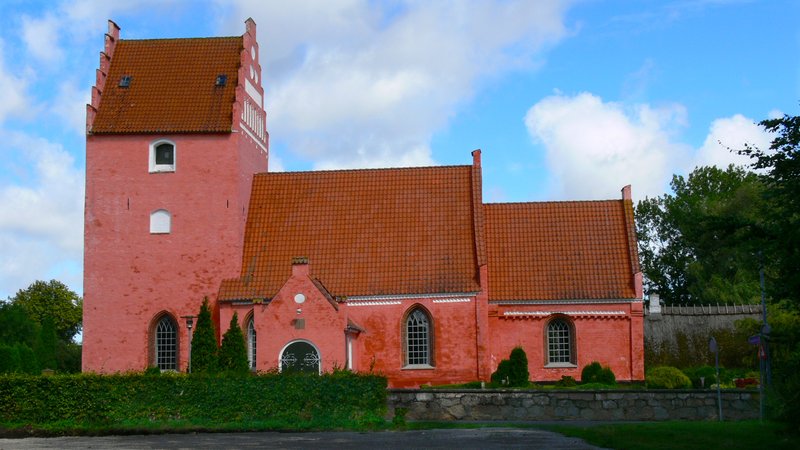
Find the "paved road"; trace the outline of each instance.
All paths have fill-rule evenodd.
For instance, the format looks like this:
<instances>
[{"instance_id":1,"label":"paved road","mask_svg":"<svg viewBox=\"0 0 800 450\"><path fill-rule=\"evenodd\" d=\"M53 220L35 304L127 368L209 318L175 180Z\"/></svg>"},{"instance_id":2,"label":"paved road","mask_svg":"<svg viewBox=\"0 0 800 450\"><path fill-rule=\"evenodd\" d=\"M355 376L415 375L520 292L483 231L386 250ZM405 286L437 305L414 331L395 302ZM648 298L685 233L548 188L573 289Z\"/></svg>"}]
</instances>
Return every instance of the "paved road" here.
<instances>
[{"instance_id":1,"label":"paved road","mask_svg":"<svg viewBox=\"0 0 800 450\"><path fill-rule=\"evenodd\" d=\"M430 449L456 448L460 450L471 449L499 449L518 448L541 449L598 449L581 440L538 429L490 428L474 429L370 432L365 433L351 432L319 432L297 433L265 432L241 433L214 433L81 437L34 438L16 439L0 439L0 449L149 449L153 448L166 449L235 449L239 448L284 449L312 448L317 449L406 449L421 448Z\"/></svg>"}]
</instances>

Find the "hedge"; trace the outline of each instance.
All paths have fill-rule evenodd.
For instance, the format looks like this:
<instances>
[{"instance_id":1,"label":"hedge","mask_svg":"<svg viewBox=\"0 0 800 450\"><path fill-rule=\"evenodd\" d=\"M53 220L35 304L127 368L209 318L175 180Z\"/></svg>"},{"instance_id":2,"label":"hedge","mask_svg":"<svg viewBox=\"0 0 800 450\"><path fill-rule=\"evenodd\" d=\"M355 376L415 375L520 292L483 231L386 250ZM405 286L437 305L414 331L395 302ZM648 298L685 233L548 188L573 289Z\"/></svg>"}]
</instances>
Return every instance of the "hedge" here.
<instances>
[{"instance_id":1,"label":"hedge","mask_svg":"<svg viewBox=\"0 0 800 450\"><path fill-rule=\"evenodd\" d=\"M223 424L227 423L266 422L275 423L277 428L347 427L381 420L386 408L386 378L374 375L359 375L342 371L319 376L304 374L273 374L240 376L171 374L154 376L138 374L102 375L87 374L42 376L16 375L0 375L0 425L8 427L30 426L34 428L53 423L70 423L77 427L85 426L118 427L177 422Z\"/></svg>"}]
</instances>

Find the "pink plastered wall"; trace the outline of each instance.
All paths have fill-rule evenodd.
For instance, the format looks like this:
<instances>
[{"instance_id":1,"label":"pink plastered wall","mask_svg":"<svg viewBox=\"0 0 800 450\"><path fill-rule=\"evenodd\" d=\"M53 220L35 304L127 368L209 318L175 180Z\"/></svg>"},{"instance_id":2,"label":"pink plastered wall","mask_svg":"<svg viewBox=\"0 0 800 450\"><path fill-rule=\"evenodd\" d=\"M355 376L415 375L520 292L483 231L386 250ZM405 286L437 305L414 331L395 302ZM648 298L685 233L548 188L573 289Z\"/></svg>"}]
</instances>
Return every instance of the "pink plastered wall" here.
<instances>
[{"instance_id":1,"label":"pink plastered wall","mask_svg":"<svg viewBox=\"0 0 800 450\"><path fill-rule=\"evenodd\" d=\"M150 334L154 319L162 312L169 313L179 324L179 359L181 368L186 367L188 352L187 329L181 316L196 315L204 297L208 297L213 304L221 279L239 275L243 233L252 174L266 169L266 159L260 149L241 142L238 134L205 134L201 135L145 135L87 136L86 202L85 213L83 370L106 373L142 369L152 364ZM166 138L175 144L175 172L149 173L149 143ZM171 216L170 234L150 234L150 214L157 209L168 210Z\"/></svg>"}]
</instances>

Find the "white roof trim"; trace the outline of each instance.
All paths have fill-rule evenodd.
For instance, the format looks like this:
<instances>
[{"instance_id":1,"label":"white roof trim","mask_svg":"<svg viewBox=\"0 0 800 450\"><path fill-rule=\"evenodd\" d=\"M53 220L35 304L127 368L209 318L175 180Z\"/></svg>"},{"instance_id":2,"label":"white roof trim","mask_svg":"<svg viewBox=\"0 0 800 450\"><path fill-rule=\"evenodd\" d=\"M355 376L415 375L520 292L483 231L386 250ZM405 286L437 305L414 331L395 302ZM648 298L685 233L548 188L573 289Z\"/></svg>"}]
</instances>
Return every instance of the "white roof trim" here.
<instances>
[{"instance_id":1,"label":"white roof trim","mask_svg":"<svg viewBox=\"0 0 800 450\"><path fill-rule=\"evenodd\" d=\"M536 305L569 304L628 304L642 301L642 299L630 298L632 299L575 299L553 300L499 300L489 301L489 304L502 305Z\"/></svg>"},{"instance_id":2,"label":"white roof trim","mask_svg":"<svg viewBox=\"0 0 800 450\"><path fill-rule=\"evenodd\" d=\"M357 296L350 296L346 297L346 303L364 301L368 300L373 301L399 300L418 299L442 299L457 298L472 297L476 296L479 292L467 292L463 293L438 293L416 294L381 295Z\"/></svg>"},{"instance_id":3,"label":"white roof trim","mask_svg":"<svg viewBox=\"0 0 800 450\"><path fill-rule=\"evenodd\" d=\"M584 316L588 315L595 316L624 316L627 314L623 311L592 311L586 310L588 311L507 311L502 314L505 316L548 316L558 314L572 316Z\"/></svg>"}]
</instances>

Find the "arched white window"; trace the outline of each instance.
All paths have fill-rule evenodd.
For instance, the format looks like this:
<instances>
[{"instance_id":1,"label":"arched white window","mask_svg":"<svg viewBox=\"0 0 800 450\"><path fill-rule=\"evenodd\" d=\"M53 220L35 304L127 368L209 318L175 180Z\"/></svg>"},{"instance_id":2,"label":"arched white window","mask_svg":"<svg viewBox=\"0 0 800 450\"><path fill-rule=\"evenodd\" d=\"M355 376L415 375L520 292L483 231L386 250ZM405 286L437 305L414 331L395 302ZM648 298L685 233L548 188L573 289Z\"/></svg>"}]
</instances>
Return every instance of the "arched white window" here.
<instances>
[{"instance_id":1,"label":"arched white window","mask_svg":"<svg viewBox=\"0 0 800 450\"><path fill-rule=\"evenodd\" d=\"M168 211L163 209L159 209L151 213L150 218L150 234L167 234L171 232L171 216Z\"/></svg>"},{"instance_id":2,"label":"arched white window","mask_svg":"<svg viewBox=\"0 0 800 450\"><path fill-rule=\"evenodd\" d=\"M159 140L151 143L149 147L149 172L174 172L176 167L176 146L174 142L166 140Z\"/></svg>"},{"instance_id":3,"label":"arched white window","mask_svg":"<svg viewBox=\"0 0 800 450\"><path fill-rule=\"evenodd\" d=\"M256 367L256 333L253 316L251 315L248 321L247 328L247 342L248 346L247 350L249 365L250 368L254 370Z\"/></svg>"},{"instance_id":4,"label":"arched white window","mask_svg":"<svg viewBox=\"0 0 800 450\"><path fill-rule=\"evenodd\" d=\"M177 370L177 354L178 350L177 339L177 326L174 320L168 314L164 314L158 321L153 334L154 356L154 364L162 370Z\"/></svg>"},{"instance_id":5,"label":"arched white window","mask_svg":"<svg viewBox=\"0 0 800 450\"><path fill-rule=\"evenodd\" d=\"M547 355L547 365L558 366L571 366L575 364L575 339L573 326L566 318L558 317L549 322L546 327L547 345L546 353Z\"/></svg>"},{"instance_id":6,"label":"arched white window","mask_svg":"<svg viewBox=\"0 0 800 450\"><path fill-rule=\"evenodd\" d=\"M422 307L418 307L411 310L406 317L403 330L403 334L405 362L405 367L429 367L433 366L433 356L432 322L427 312Z\"/></svg>"}]
</instances>

